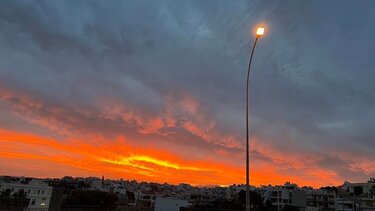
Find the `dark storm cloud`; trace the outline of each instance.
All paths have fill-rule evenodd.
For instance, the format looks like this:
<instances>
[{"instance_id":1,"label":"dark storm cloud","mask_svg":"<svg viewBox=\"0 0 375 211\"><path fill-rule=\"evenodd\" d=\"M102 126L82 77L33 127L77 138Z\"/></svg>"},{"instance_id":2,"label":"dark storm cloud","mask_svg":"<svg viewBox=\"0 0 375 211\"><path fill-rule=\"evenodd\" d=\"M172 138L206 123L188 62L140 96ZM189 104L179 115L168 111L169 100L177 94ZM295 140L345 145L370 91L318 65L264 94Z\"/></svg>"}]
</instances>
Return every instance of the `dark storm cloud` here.
<instances>
[{"instance_id":1,"label":"dark storm cloud","mask_svg":"<svg viewBox=\"0 0 375 211\"><path fill-rule=\"evenodd\" d=\"M336 156L324 155L323 154L321 159L317 161L317 165L326 169L334 169L340 177L344 178L345 179L349 179L352 181L360 181L366 178L367 177L371 177L372 173L366 172L364 172L364 169L359 169L355 167L355 161L348 159L344 160Z\"/></svg>"},{"instance_id":2,"label":"dark storm cloud","mask_svg":"<svg viewBox=\"0 0 375 211\"><path fill-rule=\"evenodd\" d=\"M375 15L372 10L375 3L368 1L323 1L314 1L165 1L0 1L0 84L9 89L24 92L43 103L44 106L35 110L35 115L48 116L68 127L76 127L77 121L81 127L104 133L137 133L122 120L102 118L98 98L115 99L131 108L135 108L145 117L156 117L164 114L167 99L177 102L181 93L187 93L200 103L199 113L204 114L203 129L211 122L216 122L212 130L220 131L220 135L233 135L242 145L244 126L244 85L249 48L252 42L251 31L253 26L263 20L267 27L266 36L260 40L254 60L251 90L251 116L253 136L263 139L282 151L293 152L321 153L324 158L316 164L323 167L331 166L336 157L328 157L331 149L368 154L368 158L374 158L375 92L374 64L375 46ZM162 130L180 134L185 144L190 139L199 142L203 137L180 128L163 128ZM176 110L175 118L182 123L186 117L200 119ZM349 172L348 163L338 161L337 165L342 166L341 172ZM56 113L56 104L62 113ZM87 116L82 110L87 110L91 115ZM170 141L179 141L172 137Z\"/></svg>"}]
</instances>

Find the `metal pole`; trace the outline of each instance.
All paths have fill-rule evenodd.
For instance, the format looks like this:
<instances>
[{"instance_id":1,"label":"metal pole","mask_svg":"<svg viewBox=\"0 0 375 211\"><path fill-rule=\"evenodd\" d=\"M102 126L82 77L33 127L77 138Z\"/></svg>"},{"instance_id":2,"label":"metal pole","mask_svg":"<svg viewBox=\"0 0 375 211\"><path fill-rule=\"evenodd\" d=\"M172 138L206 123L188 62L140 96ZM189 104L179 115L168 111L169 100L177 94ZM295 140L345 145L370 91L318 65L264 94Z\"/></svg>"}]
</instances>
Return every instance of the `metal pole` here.
<instances>
[{"instance_id":1,"label":"metal pole","mask_svg":"<svg viewBox=\"0 0 375 211\"><path fill-rule=\"evenodd\" d=\"M257 37L254 42L249 61L247 74L246 89L246 211L250 211L250 195L249 176L249 130L249 83L251 66L252 60L258 37Z\"/></svg>"}]
</instances>

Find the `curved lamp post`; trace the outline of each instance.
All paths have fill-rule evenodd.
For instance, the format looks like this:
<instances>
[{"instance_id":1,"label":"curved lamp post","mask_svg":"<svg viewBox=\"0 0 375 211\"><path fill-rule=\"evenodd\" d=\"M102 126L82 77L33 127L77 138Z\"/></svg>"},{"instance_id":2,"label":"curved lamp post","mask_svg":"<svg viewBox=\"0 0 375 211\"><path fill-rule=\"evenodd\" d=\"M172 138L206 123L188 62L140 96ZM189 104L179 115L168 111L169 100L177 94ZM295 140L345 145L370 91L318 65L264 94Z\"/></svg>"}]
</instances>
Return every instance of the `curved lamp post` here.
<instances>
[{"instance_id":1,"label":"curved lamp post","mask_svg":"<svg viewBox=\"0 0 375 211\"><path fill-rule=\"evenodd\" d=\"M246 88L246 211L250 211L250 196L249 175L249 82L251 67L252 60L255 49L258 39L264 35L264 28L262 27L258 27L256 31L256 38L254 42L253 46L249 60L248 67L247 75Z\"/></svg>"}]
</instances>

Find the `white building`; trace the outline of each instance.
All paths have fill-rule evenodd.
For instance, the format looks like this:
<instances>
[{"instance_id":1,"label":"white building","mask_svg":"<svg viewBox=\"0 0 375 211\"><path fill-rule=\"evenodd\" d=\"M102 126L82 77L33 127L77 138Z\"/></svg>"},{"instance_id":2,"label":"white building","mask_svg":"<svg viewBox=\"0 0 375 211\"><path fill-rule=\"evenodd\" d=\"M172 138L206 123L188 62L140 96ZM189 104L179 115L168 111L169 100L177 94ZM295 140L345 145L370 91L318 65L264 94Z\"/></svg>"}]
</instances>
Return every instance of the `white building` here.
<instances>
[{"instance_id":1,"label":"white building","mask_svg":"<svg viewBox=\"0 0 375 211\"><path fill-rule=\"evenodd\" d=\"M368 195L375 195L375 179L373 178L371 178L367 181L369 182L357 183L351 183L346 181L342 186L342 189L348 191L350 193L354 193L354 188L358 186L362 187L363 191L363 194Z\"/></svg>"},{"instance_id":2,"label":"white building","mask_svg":"<svg viewBox=\"0 0 375 211\"><path fill-rule=\"evenodd\" d=\"M188 201L186 200L180 200L172 198L156 198L155 202L154 211L179 211L181 207L188 207Z\"/></svg>"},{"instance_id":3,"label":"white building","mask_svg":"<svg viewBox=\"0 0 375 211\"><path fill-rule=\"evenodd\" d=\"M18 192L19 190L23 190L27 194L27 198L31 199L30 200L27 210L40 211L48 211L50 201L52 192L52 187L48 186L49 185L45 183L41 180L33 179L29 181L26 180L21 182L1 182L0 185L0 191L6 190L9 189L12 191L12 194Z\"/></svg>"},{"instance_id":4,"label":"white building","mask_svg":"<svg viewBox=\"0 0 375 211\"><path fill-rule=\"evenodd\" d=\"M306 195L304 191L300 189L297 185L293 184L290 184L289 182L282 186L276 185L278 186L263 186L258 190L263 194L263 198L266 200L270 200L275 210L281 210L284 206L289 205L297 207L301 209L305 209L306 207Z\"/></svg>"},{"instance_id":5,"label":"white building","mask_svg":"<svg viewBox=\"0 0 375 211\"><path fill-rule=\"evenodd\" d=\"M360 202L360 206L359 207L361 211L375 211L375 198L363 197L362 199L361 197L359 204Z\"/></svg>"},{"instance_id":6,"label":"white building","mask_svg":"<svg viewBox=\"0 0 375 211\"><path fill-rule=\"evenodd\" d=\"M319 189L314 189L304 188L303 190L305 191L306 195L306 199L307 207L316 208L319 210L331 211L335 211L336 207L336 194L333 190Z\"/></svg>"},{"instance_id":7,"label":"white building","mask_svg":"<svg viewBox=\"0 0 375 211\"><path fill-rule=\"evenodd\" d=\"M354 202L352 200L348 199L337 198L336 201L336 210L339 211L353 211L354 209Z\"/></svg>"},{"instance_id":8,"label":"white building","mask_svg":"<svg viewBox=\"0 0 375 211\"><path fill-rule=\"evenodd\" d=\"M355 183L345 182L342 186L342 190L343 190L350 194L345 198L351 198L351 199L353 205L347 205L344 207L353 206L355 210L368 211L375 211L375 178L371 178L367 181L369 182L359 183ZM362 188L362 192L359 196L355 196L355 195L354 191L356 187L360 187Z\"/></svg>"}]
</instances>

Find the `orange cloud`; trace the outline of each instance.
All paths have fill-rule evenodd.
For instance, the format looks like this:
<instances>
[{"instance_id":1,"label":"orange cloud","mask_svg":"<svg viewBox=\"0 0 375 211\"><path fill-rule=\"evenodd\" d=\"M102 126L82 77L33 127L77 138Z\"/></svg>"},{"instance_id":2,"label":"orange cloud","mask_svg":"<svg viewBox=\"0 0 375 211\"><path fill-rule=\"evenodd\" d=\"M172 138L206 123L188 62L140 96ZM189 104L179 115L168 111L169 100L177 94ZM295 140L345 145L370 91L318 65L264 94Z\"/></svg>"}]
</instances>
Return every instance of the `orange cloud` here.
<instances>
[{"instance_id":1,"label":"orange cloud","mask_svg":"<svg viewBox=\"0 0 375 211\"><path fill-rule=\"evenodd\" d=\"M0 130L0 160L1 174L12 174L12 172L21 172L25 165L31 161L36 172L24 172L24 174L32 176L43 176L39 172L43 172L44 176L62 176L66 175L81 176L98 176L105 175L112 178L120 178L159 182L167 182L175 184L183 182L199 185L210 185L214 184L227 185L235 183L240 184L244 183L244 168L240 168L235 165L223 164L220 160L232 155L218 151L220 158L216 160L208 159L195 160L183 158L176 152L163 151L152 148L136 146L132 145L130 140L120 137L113 140L103 140L103 137L97 137L97 141L90 143L75 139L57 140L30 134L25 134L7 130ZM342 183L343 179L333 170L324 169L315 164L313 155L293 154L283 153L271 146L254 139L252 143L252 149L258 151L269 158L266 160L251 159L251 185L272 184L282 184L288 180L303 185L318 187L325 185L337 185ZM356 166L370 166L370 162L363 161ZM50 175L45 172L56 172L55 166L60 166L59 172ZM17 163L18 166L12 165Z\"/></svg>"},{"instance_id":2,"label":"orange cloud","mask_svg":"<svg viewBox=\"0 0 375 211\"><path fill-rule=\"evenodd\" d=\"M175 184L183 182L199 185L210 185L214 184L227 185L235 183L240 184L244 183L244 169L222 163L217 160L196 160L184 159L175 152L162 151L144 147L132 146L124 136L111 141L104 141L99 136L97 142L90 144L80 140L56 140L49 138L6 130L0 130L0 160L10 162L21 160L26 163L33 160L33 165L40 163L39 170L44 172L44 176L51 176L45 173L57 165L69 170L53 176L62 176L66 174L76 176L99 176L104 174L108 177L117 178L133 179L158 182L167 182ZM269 146L261 144L255 139L252 147L270 157L270 161L251 160L251 184L255 185L266 184L281 184L288 180L303 185L308 185L317 187L330 184L339 184L343 181L334 171L326 170L313 165L313 162L303 160L301 155L286 155ZM13 170L19 173L21 166L17 167L12 166L13 169L2 169L2 174L12 174ZM287 168L297 169L294 173ZM229 156L221 153L222 157ZM306 166L309 162L313 166ZM32 176L42 176L37 174Z\"/></svg>"},{"instance_id":3,"label":"orange cloud","mask_svg":"<svg viewBox=\"0 0 375 211\"><path fill-rule=\"evenodd\" d=\"M58 105L46 105L35 99L23 94L0 87L0 101L10 105L16 114L32 123L47 128L55 133L60 138L49 138L34 134L25 134L0 128L0 174L7 174L19 173L33 176L62 176L66 175L81 176L100 176L104 174L109 177L135 179L148 181L177 183L184 182L200 185L209 184L223 184L244 183L245 173L244 152L241 141L231 134L224 134L216 127L216 123L205 114L204 109L195 98L187 94L182 94L178 97L166 96L165 105L161 112L153 115L147 115L137 108L126 105L114 99L105 98L95 101L96 112L77 108L73 111ZM251 142L251 184L255 185L266 184L283 184L286 180L309 186L336 185L340 184L344 178L334 169L323 168L316 163L321 160L321 155L317 153L300 151L284 152L264 140L253 138ZM346 157L354 158L356 162L348 163L350 170L363 172L369 174L375 171L373 167L375 163L362 156L332 150L331 154L345 161ZM120 122L120 126L124 125L129 126L137 132L137 136L123 137L119 131L127 127L120 127L110 135L103 135L102 127L106 127L105 123L90 129L92 119L96 121ZM190 147L188 143L175 142L173 146L170 142L164 141L172 132L165 132L164 128L183 132L172 137L181 138L186 133L196 136L199 141L196 145ZM207 149L200 149L203 144L208 145ZM147 141L140 142L143 137L148 137ZM111 125L107 129L112 131Z\"/></svg>"},{"instance_id":4,"label":"orange cloud","mask_svg":"<svg viewBox=\"0 0 375 211\"><path fill-rule=\"evenodd\" d=\"M48 165L42 167L46 170L53 167L56 162L65 166L77 168L78 172L84 170L94 175L106 174L116 178L122 178L135 179L159 182L166 182L176 183L186 182L194 184L231 184L234 182L240 183L243 177L241 169L223 165L218 163L182 159L177 155L162 151L155 151L155 149L138 148L125 143L123 138L119 138L111 144L90 145L78 140L64 140L60 141L28 134L23 134L11 131L0 130L0 160L4 159L33 160L37 163L41 161L49 161ZM6 172L11 175L12 169L7 169Z\"/></svg>"}]
</instances>

